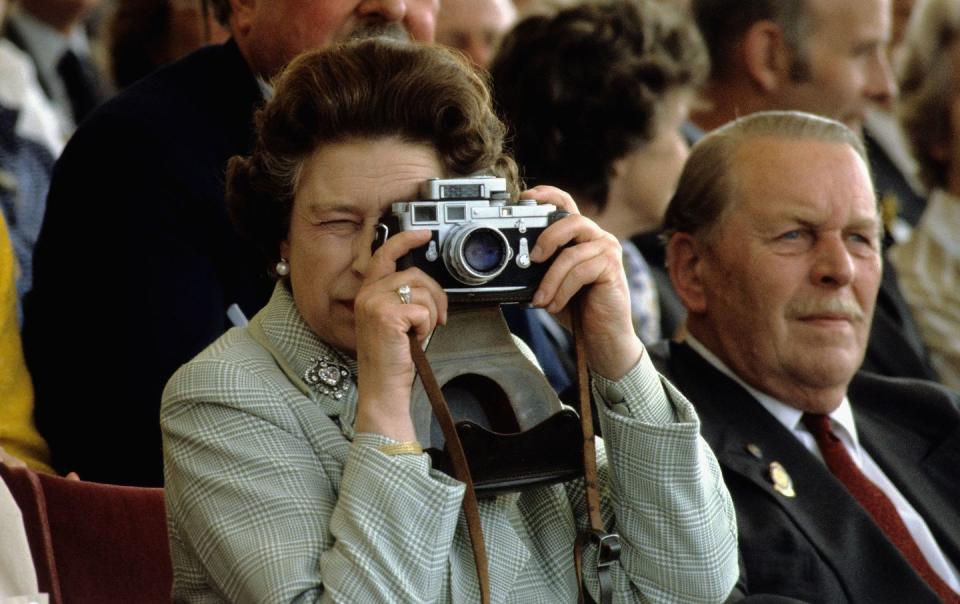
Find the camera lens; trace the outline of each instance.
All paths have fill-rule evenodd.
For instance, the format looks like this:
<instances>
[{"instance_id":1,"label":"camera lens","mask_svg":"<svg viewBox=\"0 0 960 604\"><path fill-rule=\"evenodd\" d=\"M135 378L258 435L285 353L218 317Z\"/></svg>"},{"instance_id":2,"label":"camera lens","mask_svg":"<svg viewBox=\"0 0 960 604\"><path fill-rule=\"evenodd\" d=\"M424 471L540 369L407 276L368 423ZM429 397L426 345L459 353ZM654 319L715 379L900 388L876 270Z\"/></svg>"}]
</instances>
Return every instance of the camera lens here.
<instances>
[{"instance_id":1,"label":"camera lens","mask_svg":"<svg viewBox=\"0 0 960 604\"><path fill-rule=\"evenodd\" d=\"M489 230L475 230L466 237L462 245L464 260L469 267L480 273L487 273L501 264L506 251L501 238Z\"/></svg>"},{"instance_id":2,"label":"camera lens","mask_svg":"<svg viewBox=\"0 0 960 604\"><path fill-rule=\"evenodd\" d=\"M482 285L501 274L512 256L512 251L506 238L498 229L471 224L453 230L444 246L443 256L449 272L458 280L468 285Z\"/></svg>"}]
</instances>

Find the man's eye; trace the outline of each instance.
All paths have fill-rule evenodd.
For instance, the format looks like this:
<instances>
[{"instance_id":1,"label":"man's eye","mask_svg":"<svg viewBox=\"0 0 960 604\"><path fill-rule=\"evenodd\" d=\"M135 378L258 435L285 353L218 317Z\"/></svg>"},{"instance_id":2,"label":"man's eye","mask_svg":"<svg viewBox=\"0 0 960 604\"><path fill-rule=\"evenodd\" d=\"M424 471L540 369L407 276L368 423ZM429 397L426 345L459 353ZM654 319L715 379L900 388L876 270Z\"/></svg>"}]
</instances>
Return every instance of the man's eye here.
<instances>
[{"instance_id":1,"label":"man's eye","mask_svg":"<svg viewBox=\"0 0 960 604\"><path fill-rule=\"evenodd\" d=\"M799 230L791 230L793 231L788 231L780 235L778 239L791 241L800 239L803 235L803 231Z\"/></svg>"}]
</instances>

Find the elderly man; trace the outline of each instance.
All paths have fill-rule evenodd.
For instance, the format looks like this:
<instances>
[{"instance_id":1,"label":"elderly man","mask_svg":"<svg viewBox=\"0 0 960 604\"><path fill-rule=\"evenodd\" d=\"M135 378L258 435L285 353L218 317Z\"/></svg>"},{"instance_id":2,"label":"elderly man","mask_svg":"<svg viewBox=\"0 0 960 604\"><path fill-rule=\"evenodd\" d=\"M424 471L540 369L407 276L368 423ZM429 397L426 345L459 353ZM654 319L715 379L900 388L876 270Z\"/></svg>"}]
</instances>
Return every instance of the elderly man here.
<instances>
[{"instance_id":1,"label":"elderly man","mask_svg":"<svg viewBox=\"0 0 960 604\"><path fill-rule=\"evenodd\" d=\"M273 285L256 262L252 244L241 240L230 224L222 196L226 159L251 151L254 111L271 91L268 81L297 53L357 36L408 34L425 41L433 38L437 0L217 0L212 6L233 35L225 45L207 47L141 81L95 112L73 137L55 171L44 225L36 249L34 290L25 303L24 347L36 387L36 422L49 443L56 468L76 471L87 480L156 486L163 481L158 411L163 386L172 373L234 324L242 324L266 302Z\"/></svg>"},{"instance_id":2,"label":"elderly man","mask_svg":"<svg viewBox=\"0 0 960 604\"><path fill-rule=\"evenodd\" d=\"M437 17L436 36L437 42L461 51L476 65L482 68L487 68L491 62L502 38L516 21L517 12L512 0L443 0Z\"/></svg>"},{"instance_id":3,"label":"elderly man","mask_svg":"<svg viewBox=\"0 0 960 604\"><path fill-rule=\"evenodd\" d=\"M890 103L895 90L886 51L891 21L889 0L742 0L733 11L729 0L692 0L691 7L711 54L712 72L706 88L707 109L692 116L697 125L709 131L737 117L764 110L800 110L839 120L859 133L869 105ZM933 379L937 378L908 307L900 291L894 270L886 265L864 368L884 375Z\"/></svg>"},{"instance_id":4,"label":"elderly man","mask_svg":"<svg viewBox=\"0 0 960 604\"><path fill-rule=\"evenodd\" d=\"M935 383L859 373L881 275L880 220L861 141L841 123L797 112L772 112L745 117L708 135L694 148L666 215L670 277L688 312L688 337L661 351L661 370L693 401L702 420L702 432L719 459L738 512L744 590L749 594L770 593L815 602L915 602L958 601L957 564L960 560L960 484L956 479L956 462L960 447L958 397Z\"/></svg>"}]
</instances>

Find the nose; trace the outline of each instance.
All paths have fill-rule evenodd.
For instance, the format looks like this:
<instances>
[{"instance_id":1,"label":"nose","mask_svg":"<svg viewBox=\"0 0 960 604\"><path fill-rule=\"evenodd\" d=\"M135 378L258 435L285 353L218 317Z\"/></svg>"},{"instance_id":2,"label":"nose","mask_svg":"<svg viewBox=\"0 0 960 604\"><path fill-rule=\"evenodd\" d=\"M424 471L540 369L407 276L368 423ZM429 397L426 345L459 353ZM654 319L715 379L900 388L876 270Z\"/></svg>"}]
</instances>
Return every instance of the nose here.
<instances>
[{"instance_id":1,"label":"nose","mask_svg":"<svg viewBox=\"0 0 960 604\"><path fill-rule=\"evenodd\" d=\"M855 273L854 259L841 236L822 238L817 242L815 250L815 259L812 274L814 284L834 288L848 285L853 280Z\"/></svg>"},{"instance_id":2,"label":"nose","mask_svg":"<svg viewBox=\"0 0 960 604\"><path fill-rule=\"evenodd\" d=\"M400 21L405 17L407 10L407 4L406 0L365 0L358 6L357 11L360 16L367 17L378 16L383 19L392 22Z\"/></svg>"},{"instance_id":3,"label":"nose","mask_svg":"<svg viewBox=\"0 0 960 604\"><path fill-rule=\"evenodd\" d=\"M405 28L411 37L419 41L430 42L434 40L436 21L436 15L439 8L439 0L363 0L357 8L357 14L362 18L378 17L389 22L402 22Z\"/></svg>"},{"instance_id":4,"label":"nose","mask_svg":"<svg viewBox=\"0 0 960 604\"><path fill-rule=\"evenodd\" d=\"M371 247L374 239L376 223L369 223L364 225L363 232L354 238L353 245L353 261L350 267L356 274L362 278L366 273L369 267L371 257L373 253Z\"/></svg>"},{"instance_id":5,"label":"nose","mask_svg":"<svg viewBox=\"0 0 960 604\"><path fill-rule=\"evenodd\" d=\"M897 93L897 87L887 55L883 50L878 50L871 61L867 78L865 94L870 100L884 108L890 108Z\"/></svg>"}]
</instances>

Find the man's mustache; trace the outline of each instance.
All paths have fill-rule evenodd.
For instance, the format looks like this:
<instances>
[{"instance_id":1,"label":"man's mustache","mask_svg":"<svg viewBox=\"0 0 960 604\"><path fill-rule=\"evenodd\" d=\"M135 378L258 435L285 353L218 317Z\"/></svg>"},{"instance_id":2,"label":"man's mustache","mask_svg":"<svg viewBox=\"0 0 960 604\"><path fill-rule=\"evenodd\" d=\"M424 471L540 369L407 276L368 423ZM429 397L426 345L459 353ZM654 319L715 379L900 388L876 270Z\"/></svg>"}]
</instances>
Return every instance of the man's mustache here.
<instances>
[{"instance_id":1,"label":"man's mustache","mask_svg":"<svg viewBox=\"0 0 960 604\"><path fill-rule=\"evenodd\" d=\"M357 28L350 33L348 40L357 40L373 38L388 38L400 41L410 41L410 36L406 29L399 23L394 21L386 21L379 19L373 19L363 23Z\"/></svg>"},{"instance_id":2,"label":"man's mustache","mask_svg":"<svg viewBox=\"0 0 960 604\"><path fill-rule=\"evenodd\" d=\"M804 299L792 304L787 308L787 316L792 319L799 319L816 316L829 316L843 318L855 322L864 321L865 313L855 300L848 298L831 298Z\"/></svg>"}]
</instances>

